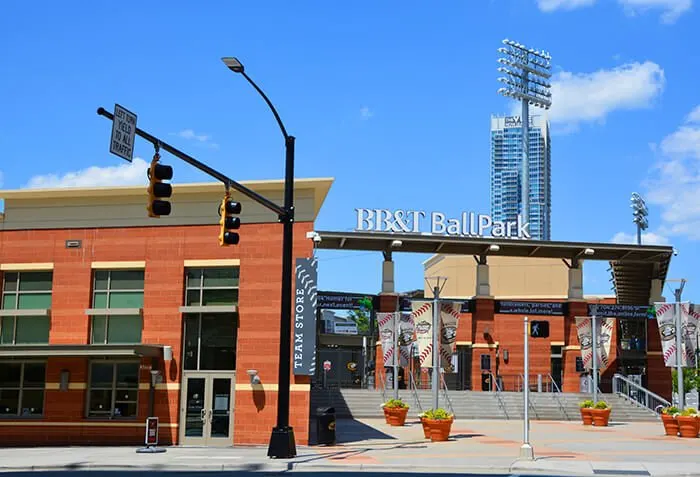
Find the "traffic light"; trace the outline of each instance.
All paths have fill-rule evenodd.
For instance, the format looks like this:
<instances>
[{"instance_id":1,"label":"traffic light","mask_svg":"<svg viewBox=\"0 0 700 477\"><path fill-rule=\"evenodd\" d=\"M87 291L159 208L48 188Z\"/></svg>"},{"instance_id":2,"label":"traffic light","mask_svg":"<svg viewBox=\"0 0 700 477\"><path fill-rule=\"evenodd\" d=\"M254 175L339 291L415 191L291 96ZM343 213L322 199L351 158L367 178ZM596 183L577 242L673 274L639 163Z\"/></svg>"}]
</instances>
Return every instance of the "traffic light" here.
<instances>
[{"instance_id":1,"label":"traffic light","mask_svg":"<svg viewBox=\"0 0 700 477\"><path fill-rule=\"evenodd\" d=\"M549 321L530 321L530 336L534 338L545 338L549 337Z\"/></svg>"},{"instance_id":2,"label":"traffic light","mask_svg":"<svg viewBox=\"0 0 700 477\"><path fill-rule=\"evenodd\" d=\"M163 199L171 197L172 193L172 188L171 184L162 182L164 180L171 180L173 176L173 171L172 167L158 163L160 157L157 151L147 172L149 180L149 185L148 190L149 200L147 208L149 217L159 217L163 215L169 215L171 212L171 203Z\"/></svg>"},{"instance_id":3,"label":"traffic light","mask_svg":"<svg viewBox=\"0 0 700 477\"><path fill-rule=\"evenodd\" d=\"M242 208L240 203L235 201L231 200L229 195L227 194L220 204L219 212L220 216L220 224L221 228L219 236L219 242L220 246L238 245L239 241L239 234L233 231L240 228L240 218L233 215L240 214Z\"/></svg>"}]
</instances>

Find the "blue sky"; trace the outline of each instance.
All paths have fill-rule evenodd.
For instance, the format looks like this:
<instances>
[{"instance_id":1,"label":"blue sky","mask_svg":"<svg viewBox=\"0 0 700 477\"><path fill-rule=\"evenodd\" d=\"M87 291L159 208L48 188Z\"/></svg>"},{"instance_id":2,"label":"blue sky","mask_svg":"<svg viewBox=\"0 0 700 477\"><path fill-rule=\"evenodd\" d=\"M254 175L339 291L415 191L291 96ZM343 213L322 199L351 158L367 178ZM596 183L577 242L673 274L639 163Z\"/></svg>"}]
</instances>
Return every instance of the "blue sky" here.
<instances>
[{"instance_id":1,"label":"blue sky","mask_svg":"<svg viewBox=\"0 0 700 477\"><path fill-rule=\"evenodd\" d=\"M489 213L489 116L512 111L513 103L498 96L497 48L505 37L551 52L553 58L552 159L552 239L576 241L630 241L635 233L628 196L635 190L646 198L650 211L649 242L670 243L679 250L668 277L689 279L683 298L697 301L700 227L700 91L696 86L700 67L692 40L700 20L696 0L512 0L417 2L184 2L4 2L0 19L0 181L5 188L145 183L144 162L137 160L131 165L108 153L110 123L94 114L99 105L111 110L116 101L138 114L140 126L239 180L281 178L284 146L271 114L251 88L222 65L220 56L237 56L277 106L290 133L297 137L297 177L335 177L336 181L317 221L318 230L352 230L355 207L416 209L457 214L464 210ZM320 287L326 289L377 292L381 284L381 255L355 252L321 252ZM422 256L397 256L397 289L422 288ZM585 265L585 293L611 293L605 263ZM176 183L206 180L205 176L173 158ZM135 156L150 159L152 147L138 140Z\"/></svg>"}]
</instances>

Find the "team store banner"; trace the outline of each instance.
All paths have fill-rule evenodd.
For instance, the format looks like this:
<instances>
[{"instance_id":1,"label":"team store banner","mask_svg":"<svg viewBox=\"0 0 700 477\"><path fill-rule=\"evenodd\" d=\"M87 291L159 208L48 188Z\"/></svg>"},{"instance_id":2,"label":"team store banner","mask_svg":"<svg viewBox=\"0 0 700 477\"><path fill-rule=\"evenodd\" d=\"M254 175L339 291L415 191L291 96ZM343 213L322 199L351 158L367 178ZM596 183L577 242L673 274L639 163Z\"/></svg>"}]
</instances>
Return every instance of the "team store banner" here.
<instances>
[{"instance_id":1,"label":"team store banner","mask_svg":"<svg viewBox=\"0 0 700 477\"><path fill-rule=\"evenodd\" d=\"M610 317L606 318L597 318L594 320L590 317L575 317L578 338L581 348L581 353L584 369L593 369L592 330L593 321L595 321L596 329L596 352L598 364L598 369L601 373L610 365L609 358L612 337L612 333L615 321L615 318Z\"/></svg>"},{"instance_id":2,"label":"team store banner","mask_svg":"<svg viewBox=\"0 0 700 477\"><path fill-rule=\"evenodd\" d=\"M655 303L656 317L660 335L665 366L668 367L673 367L677 366L677 344L676 340L677 324L675 309L675 303ZM681 325L681 366L686 367L696 367L697 333L698 322L700 318L700 313L692 309L689 303L680 303Z\"/></svg>"}]
</instances>

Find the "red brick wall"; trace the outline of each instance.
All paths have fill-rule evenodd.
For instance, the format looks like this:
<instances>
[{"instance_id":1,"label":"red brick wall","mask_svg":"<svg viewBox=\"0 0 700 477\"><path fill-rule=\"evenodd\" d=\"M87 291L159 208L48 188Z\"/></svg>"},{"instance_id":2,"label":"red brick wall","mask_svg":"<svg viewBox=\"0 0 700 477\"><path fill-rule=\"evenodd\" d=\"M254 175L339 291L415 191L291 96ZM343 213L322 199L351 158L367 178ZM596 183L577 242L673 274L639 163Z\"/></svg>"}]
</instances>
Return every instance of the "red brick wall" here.
<instances>
[{"instance_id":1,"label":"red brick wall","mask_svg":"<svg viewBox=\"0 0 700 477\"><path fill-rule=\"evenodd\" d=\"M91 306L92 261L146 261L145 271L143 343L168 345L173 348L173 360L164 365L164 385L170 384L170 389L157 389L155 411L162 425L160 439L162 443L177 442L178 428L169 426L179 421L182 326L180 308L184 295L184 259L240 259L239 319L236 380L241 389L236 392L234 418L234 443L267 443L276 418L281 279L282 226L278 224L250 224L240 226L241 244L224 248L218 245L218 226L190 226L60 230L0 231L0 263L54 263L53 289L50 338L50 344L85 344L89 342L89 318L83 311ZM72 389L68 391L46 390L45 418L23 425L21 421L3 421L0 445L111 443L139 444L143 442L143 422L147 416L148 390L139 391L139 415L136 421L105 422L85 419L87 360L83 358L52 358L48 360L47 383L59 383L61 369L69 370ZM290 418L299 445L308 443L309 377L296 377L292 376L292 383L298 385L292 392ZM314 227L311 222L297 222L295 226L294 257L306 257L312 254L312 244L304 235ZM246 369L257 369L265 391L251 391ZM142 360L141 383L148 383L150 360ZM83 240L81 249L65 249L64 242L68 239ZM127 427L129 422L138 423L138 427Z\"/></svg>"}]
</instances>

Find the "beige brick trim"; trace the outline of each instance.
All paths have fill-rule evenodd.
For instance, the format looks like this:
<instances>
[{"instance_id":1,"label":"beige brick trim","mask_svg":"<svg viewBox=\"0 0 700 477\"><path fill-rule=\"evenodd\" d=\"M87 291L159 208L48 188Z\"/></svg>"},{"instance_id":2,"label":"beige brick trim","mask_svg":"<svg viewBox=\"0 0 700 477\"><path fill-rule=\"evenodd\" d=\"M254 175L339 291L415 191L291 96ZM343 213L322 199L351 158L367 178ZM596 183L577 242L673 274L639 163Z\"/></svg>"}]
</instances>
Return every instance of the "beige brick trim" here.
<instances>
[{"instance_id":1,"label":"beige brick trim","mask_svg":"<svg viewBox=\"0 0 700 477\"><path fill-rule=\"evenodd\" d=\"M456 345L461 346L472 346L472 341L458 341L457 340Z\"/></svg>"},{"instance_id":2,"label":"beige brick trim","mask_svg":"<svg viewBox=\"0 0 700 477\"><path fill-rule=\"evenodd\" d=\"M83 390L87 389L87 383L69 382L68 390ZM60 383L48 382L44 384L46 390L60 390Z\"/></svg>"},{"instance_id":3,"label":"beige brick trim","mask_svg":"<svg viewBox=\"0 0 700 477\"><path fill-rule=\"evenodd\" d=\"M569 345L563 347L563 351L579 351L581 350L581 346L579 345Z\"/></svg>"},{"instance_id":4,"label":"beige brick trim","mask_svg":"<svg viewBox=\"0 0 700 477\"><path fill-rule=\"evenodd\" d=\"M203 268L208 267L219 267L236 266L240 266L240 259L194 259L192 260L184 260L184 267L201 267Z\"/></svg>"},{"instance_id":5,"label":"beige brick trim","mask_svg":"<svg viewBox=\"0 0 700 477\"><path fill-rule=\"evenodd\" d=\"M565 346L565 342L563 341L552 341L551 343L550 341L550 346Z\"/></svg>"},{"instance_id":6,"label":"beige brick trim","mask_svg":"<svg viewBox=\"0 0 700 477\"><path fill-rule=\"evenodd\" d=\"M45 271L54 269L54 263L50 262L44 263L10 263L0 264L0 270L5 271Z\"/></svg>"},{"instance_id":7,"label":"beige brick trim","mask_svg":"<svg viewBox=\"0 0 700 477\"><path fill-rule=\"evenodd\" d=\"M145 269L146 265L146 261L96 261L91 264L91 269Z\"/></svg>"},{"instance_id":8,"label":"beige brick trim","mask_svg":"<svg viewBox=\"0 0 700 477\"><path fill-rule=\"evenodd\" d=\"M473 349L495 349L499 347L499 342L496 342L492 344L486 343L475 343L471 345Z\"/></svg>"},{"instance_id":9,"label":"beige brick trim","mask_svg":"<svg viewBox=\"0 0 700 477\"><path fill-rule=\"evenodd\" d=\"M249 383L235 383L235 391L261 391L278 392L278 383L267 383L263 384L253 385ZM300 392L304 391L309 392L310 390L310 384L290 384L290 391L295 391Z\"/></svg>"},{"instance_id":10,"label":"beige brick trim","mask_svg":"<svg viewBox=\"0 0 700 477\"><path fill-rule=\"evenodd\" d=\"M0 426L20 426L43 427L122 427L143 428L146 424L143 422L102 422L98 421L94 422L88 421L62 422L35 420L16 420L12 421L0 420ZM159 423L159 428L175 428L179 427L179 423Z\"/></svg>"},{"instance_id":11,"label":"beige brick trim","mask_svg":"<svg viewBox=\"0 0 700 477\"><path fill-rule=\"evenodd\" d=\"M157 391L158 390L175 390L175 391L180 389L180 383L157 383L155 387ZM150 383L145 382L141 382L139 385L139 390L150 390Z\"/></svg>"}]
</instances>

